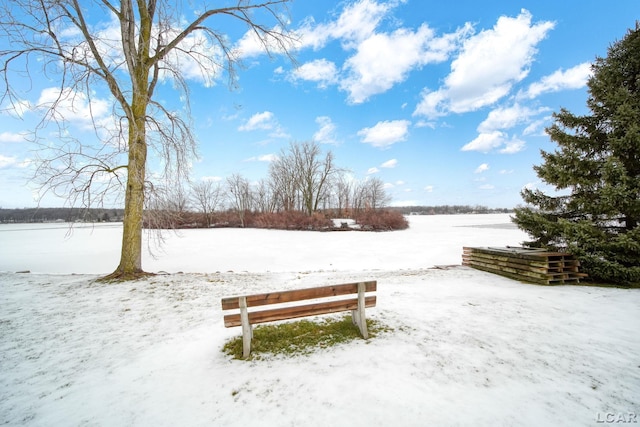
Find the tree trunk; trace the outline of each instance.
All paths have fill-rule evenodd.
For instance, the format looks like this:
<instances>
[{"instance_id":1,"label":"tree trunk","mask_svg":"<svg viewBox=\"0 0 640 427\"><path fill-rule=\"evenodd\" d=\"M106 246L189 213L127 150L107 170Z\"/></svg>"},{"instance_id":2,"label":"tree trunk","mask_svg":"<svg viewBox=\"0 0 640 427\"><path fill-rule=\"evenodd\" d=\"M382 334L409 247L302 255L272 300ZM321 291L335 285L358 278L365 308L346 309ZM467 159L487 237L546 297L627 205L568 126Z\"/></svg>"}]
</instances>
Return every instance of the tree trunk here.
<instances>
[{"instance_id":1,"label":"tree trunk","mask_svg":"<svg viewBox=\"0 0 640 427\"><path fill-rule=\"evenodd\" d=\"M144 203L144 190L147 150L144 114L136 118L130 126L129 131L128 173L125 197L125 206L123 222L123 232L120 263L115 271L103 279L108 280L130 280L146 275L142 268L142 238Z\"/></svg>"}]
</instances>

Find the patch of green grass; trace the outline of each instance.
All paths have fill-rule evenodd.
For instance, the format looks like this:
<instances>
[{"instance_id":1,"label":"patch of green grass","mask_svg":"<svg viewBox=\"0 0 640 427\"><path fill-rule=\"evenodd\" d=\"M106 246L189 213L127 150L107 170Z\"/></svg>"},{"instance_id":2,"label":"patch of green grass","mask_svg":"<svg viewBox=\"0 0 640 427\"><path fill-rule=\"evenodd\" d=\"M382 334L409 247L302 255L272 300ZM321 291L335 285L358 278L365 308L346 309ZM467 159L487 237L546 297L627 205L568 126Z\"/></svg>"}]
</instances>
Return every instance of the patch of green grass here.
<instances>
[{"instance_id":1,"label":"patch of green grass","mask_svg":"<svg viewBox=\"0 0 640 427\"><path fill-rule=\"evenodd\" d=\"M325 318L317 321L303 320L272 325L261 325L254 328L250 359L256 360L269 355L290 357L310 354L317 349L330 347L357 339L363 339L358 329L352 322L351 316L345 316L341 318ZM227 342L222 351L236 359L242 359L242 335ZM371 319L367 319L367 327L370 339L383 332L389 332L391 328L384 326L378 321Z\"/></svg>"}]
</instances>

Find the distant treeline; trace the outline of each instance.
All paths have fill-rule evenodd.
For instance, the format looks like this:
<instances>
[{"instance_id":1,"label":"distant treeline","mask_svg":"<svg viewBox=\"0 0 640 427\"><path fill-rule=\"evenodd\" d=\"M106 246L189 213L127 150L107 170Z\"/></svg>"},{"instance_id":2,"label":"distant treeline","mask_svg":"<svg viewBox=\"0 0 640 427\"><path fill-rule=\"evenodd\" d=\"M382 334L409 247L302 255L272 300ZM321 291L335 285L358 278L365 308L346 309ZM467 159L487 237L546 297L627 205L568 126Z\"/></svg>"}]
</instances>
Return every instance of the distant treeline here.
<instances>
[{"instance_id":1,"label":"distant treeline","mask_svg":"<svg viewBox=\"0 0 640 427\"><path fill-rule=\"evenodd\" d=\"M0 223L31 223L54 222L120 222L123 218L123 209L113 209L97 208L93 209L71 208L36 208L4 209L0 208ZM391 210L398 211L405 215L435 215L470 214L511 213L513 209L499 208L490 208L483 206L457 205L444 205L440 206L412 206L387 208Z\"/></svg>"},{"instance_id":2,"label":"distant treeline","mask_svg":"<svg viewBox=\"0 0 640 427\"><path fill-rule=\"evenodd\" d=\"M96 208L92 209L74 208L33 208L11 209L0 209L0 223L34 223L57 222L119 222L123 220L123 209L112 209Z\"/></svg>"},{"instance_id":3,"label":"distant treeline","mask_svg":"<svg viewBox=\"0 0 640 427\"><path fill-rule=\"evenodd\" d=\"M417 206L395 207L390 209L398 210L405 215L441 215L464 214L481 214L504 213L509 213L513 212L513 209L501 208L489 208L485 206L481 206L477 205L473 206L467 205L443 205L439 206Z\"/></svg>"}]
</instances>

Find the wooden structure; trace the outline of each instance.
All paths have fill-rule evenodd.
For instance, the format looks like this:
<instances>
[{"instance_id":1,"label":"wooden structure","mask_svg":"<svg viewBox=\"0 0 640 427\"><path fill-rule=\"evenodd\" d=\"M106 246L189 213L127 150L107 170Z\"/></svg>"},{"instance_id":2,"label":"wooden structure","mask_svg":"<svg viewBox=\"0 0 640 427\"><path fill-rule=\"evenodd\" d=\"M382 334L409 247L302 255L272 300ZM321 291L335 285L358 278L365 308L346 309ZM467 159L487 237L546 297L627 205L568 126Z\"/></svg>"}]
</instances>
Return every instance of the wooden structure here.
<instances>
[{"instance_id":1,"label":"wooden structure","mask_svg":"<svg viewBox=\"0 0 640 427\"><path fill-rule=\"evenodd\" d=\"M569 283L578 283L579 279L588 276L579 271L579 262L572 254L557 252L551 252L541 249L535 249L507 246L509 247L463 247L462 264L468 266L485 271L505 276L517 280L546 285L553 285Z\"/></svg>"},{"instance_id":2,"label":"wooden structure","mask_svg":"<svg viewBox=\"0 0 640 427\"><path fill-rule=\"evenodd\" d=\"M368 294L377 291L377 281L367 281L366 282L342 284L311 288L223 298L221 302L223 311L235 311L224 315L224 321L225 327L242 326L243 340L243 357L248 357L251 350L251 341L253 334L253 325L269 322L346 311L351 311L354 324L357 325L363 337L368 339L365 308L376 306L376 296ZM300 300L309 302L304 304L299 304ZM254 309L259 306L263 309Z\"/></svg>"}]
</instances>

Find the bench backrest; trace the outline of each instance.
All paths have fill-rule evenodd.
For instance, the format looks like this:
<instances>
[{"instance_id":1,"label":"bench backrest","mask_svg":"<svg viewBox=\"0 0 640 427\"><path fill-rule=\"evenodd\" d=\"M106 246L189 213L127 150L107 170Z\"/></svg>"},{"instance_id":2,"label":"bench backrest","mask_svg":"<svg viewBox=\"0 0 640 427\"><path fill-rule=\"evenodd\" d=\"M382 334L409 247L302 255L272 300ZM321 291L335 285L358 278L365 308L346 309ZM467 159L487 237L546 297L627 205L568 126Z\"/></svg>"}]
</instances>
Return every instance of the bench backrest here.
<instances>
[{"instance_id":1,"label":"bench backrest","mask_svg":"<svg viewBox=\"0 0 640 427\"><path fill-rule=\"evenodd\" d=\"M255 324L336 312L354 310L358 309L358 298L351 295L358 294L358 283L344 284L260 294L222 298L222 311L239 310L241 305L245 300L248 312L249 324ZM225 327L241 326L241 313L224 314ZM377 281L365 281L363 286L366 293L375 292L377 288ZM365 307L374 307L376 303L376 295L366 295L365 300ZM248 310L253 307L277 305L282 307L260 310ZM317 300L308 304L298 305L293 303L307 300ZM334 297L348 296L348 298L336 298Z\"/></svg>"}]
</instances>

